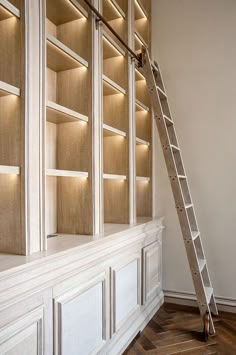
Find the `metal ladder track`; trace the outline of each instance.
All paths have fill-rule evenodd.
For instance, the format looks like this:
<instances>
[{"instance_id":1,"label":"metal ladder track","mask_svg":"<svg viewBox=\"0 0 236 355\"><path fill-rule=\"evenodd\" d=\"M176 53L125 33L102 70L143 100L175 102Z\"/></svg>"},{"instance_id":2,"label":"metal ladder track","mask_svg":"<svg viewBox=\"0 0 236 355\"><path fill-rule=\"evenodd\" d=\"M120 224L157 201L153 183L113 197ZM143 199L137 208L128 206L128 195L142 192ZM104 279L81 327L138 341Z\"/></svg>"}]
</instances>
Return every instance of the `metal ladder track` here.
<instances>
[{"instance_id":1,"label":"metal ladder track","mask_svg":"<svg viewBox=\"0 0 236 355\"><path fill-rule=\"evenodd\" d=\"M175 130L162 77L157 63L152 64L150 58L147 48L143 48L141 58L140 70L145 77L152 105L166 164L179 219L193 281L197 298L200 313L204 323L208 317L210 334L215 334L215 330L212 317L212 314L218 315L218 313L206 260L202 244L193 203L183 162L181 152Z\"/></svg>"}]
</instances>

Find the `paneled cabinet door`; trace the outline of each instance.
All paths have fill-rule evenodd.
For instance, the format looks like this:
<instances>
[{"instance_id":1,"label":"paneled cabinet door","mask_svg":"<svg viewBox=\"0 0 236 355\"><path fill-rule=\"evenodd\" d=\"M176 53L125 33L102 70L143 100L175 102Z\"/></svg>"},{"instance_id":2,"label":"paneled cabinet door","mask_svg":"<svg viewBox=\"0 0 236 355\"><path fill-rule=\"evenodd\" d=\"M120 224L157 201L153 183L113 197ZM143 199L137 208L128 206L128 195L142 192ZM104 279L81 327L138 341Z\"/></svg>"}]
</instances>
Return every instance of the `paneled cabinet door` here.
<instances>
[{"instance_id":1,"label":"paneled cabinet door","mask_svg":"<svg viewBox=\"0 0 236 355\"><path fill-rule=\"evenodd\" d=\"M78 282L79 286L67 291L62 295L55 298L54 301L54 333L55 337L54 342L56 355L85 355L96 354L105 344L108 336L109 326L109 295L108 272L103 272L88 281Z\"/></svg>"},{"instance_id":2,"label":"paneled cabinet door","mask_svg":"<svg viewBox=\"0 0 236 355\"><path fill-rule=\"evenodd\" d=\"M43 355L43 336L44 310L43 306L41 306L21 317L15 321L7 325L0 330L0 355Z\"/></svg>"},{"instance_id":3,"label":"paneled cabinet door","mask_svg":"<svg viewBox=\"0 0 236 355\"><path fill-rule=\"evenodd\" d=\"M143 304L144 304L152 299L157 296L161 288L161 281L162 265L161 242L157 241L143 248L142 256L143 274Z\"/></svg>"},{"instance_id":4,"label":"paneled cabinet door","mask_svg":"<svg viewBox=\"0 0 236 355\"><path fill-rule=\"evenodd\" d=\"M122 260L112 267L111 280L112 286L112 305L111 303L112 311L112 329L113 333L117 332L122 326L134 313L140 307L141 303L141 253L136 253L138 254L127 255L127 257L123 257Z\"/></svg>"}]
</instances>

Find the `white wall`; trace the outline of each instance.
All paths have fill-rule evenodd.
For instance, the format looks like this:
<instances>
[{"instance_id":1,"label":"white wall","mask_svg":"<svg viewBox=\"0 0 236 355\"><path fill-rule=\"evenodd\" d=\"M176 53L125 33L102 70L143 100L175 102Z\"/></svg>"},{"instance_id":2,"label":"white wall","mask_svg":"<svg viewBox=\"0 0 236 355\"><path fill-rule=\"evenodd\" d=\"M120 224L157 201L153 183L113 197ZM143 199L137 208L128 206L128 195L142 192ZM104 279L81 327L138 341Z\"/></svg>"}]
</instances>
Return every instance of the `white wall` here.
<instances>
[{"instance_id":1,"label":"white wall","mask_svg":"<svg viewBox=\"0 0 236 355\"><path fill-rule=\"evenodd\" d=\"M180 144L199 223L213 285L217 296L236 299L236 137L236 0L153 0L153 58L158 59L164 79ZM193 291L191 279L184 248L162 154L160 152L157 169L158 189L156 195L158 214L166 216L166 231L164 235L164 289L182 292Z\"/></svg>"}]
</instances>

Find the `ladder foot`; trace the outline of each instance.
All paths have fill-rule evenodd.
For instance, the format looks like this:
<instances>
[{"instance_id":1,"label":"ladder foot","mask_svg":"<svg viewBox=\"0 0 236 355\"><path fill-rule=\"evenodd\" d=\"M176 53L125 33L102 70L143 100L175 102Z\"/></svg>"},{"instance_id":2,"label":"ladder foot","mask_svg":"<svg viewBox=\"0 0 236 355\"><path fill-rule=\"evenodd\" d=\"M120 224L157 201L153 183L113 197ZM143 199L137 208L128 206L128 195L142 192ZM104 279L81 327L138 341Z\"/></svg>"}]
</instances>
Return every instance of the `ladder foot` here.
<instances>
[{"instance_id":1,"label":"ladder foot","mask_svg":"<svg viewBox=\"0 0 236 355\"><path fill-rule=\"evenodd\" d=\"M207 342L209 338L210 332L210 316L208 311L207 311L204 318L204 326L203 333L204 341Z\"/></svg>"}]
</instances>

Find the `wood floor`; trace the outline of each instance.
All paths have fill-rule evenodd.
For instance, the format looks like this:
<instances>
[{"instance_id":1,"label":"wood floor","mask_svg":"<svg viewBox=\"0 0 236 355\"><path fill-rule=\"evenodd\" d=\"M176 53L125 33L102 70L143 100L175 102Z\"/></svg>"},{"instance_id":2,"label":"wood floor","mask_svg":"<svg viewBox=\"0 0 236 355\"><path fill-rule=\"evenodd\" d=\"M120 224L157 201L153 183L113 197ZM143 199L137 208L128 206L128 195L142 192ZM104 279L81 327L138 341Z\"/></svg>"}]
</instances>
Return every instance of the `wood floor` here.
<instances>
[{"instance_id":1,"label":"wood floor","mask_svg":"<svg viewBox=\"0 0 236 355\"><path fill-rule=\"evenodd\" d=\"M179 306L175 305L165 304L156 314L139 336L138 335L123 355L168 355L172 354L185 355L211 355L215 354L226 355L236 355L236 314L233 314L221 312L219 316L214 319L217 334L209 339L207 343L203 341L202 332L202 323L199 314L195 308Z\"/></svg>"}]
</instances>

